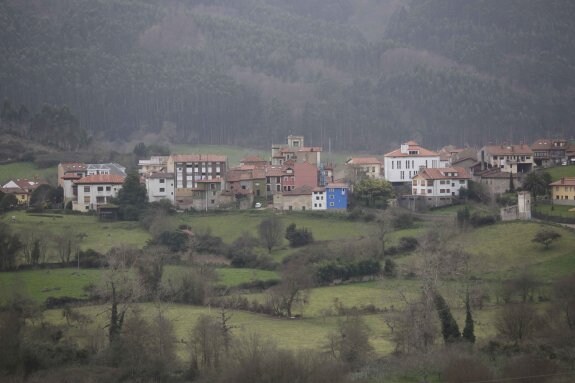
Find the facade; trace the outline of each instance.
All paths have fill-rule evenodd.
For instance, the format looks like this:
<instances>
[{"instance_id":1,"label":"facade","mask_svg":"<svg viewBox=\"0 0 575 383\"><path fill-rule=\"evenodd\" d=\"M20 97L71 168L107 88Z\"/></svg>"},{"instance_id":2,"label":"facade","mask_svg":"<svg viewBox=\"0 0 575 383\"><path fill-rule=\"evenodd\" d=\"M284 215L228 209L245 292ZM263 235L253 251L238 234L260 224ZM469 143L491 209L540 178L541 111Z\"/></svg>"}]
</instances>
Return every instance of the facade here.
<instances>
[{"instance_id":1,"label":"facade","mask_svg":"<svg viewBox=\"0 0 575 383\"><path fill-rule=\"evenodd\" d=\"M452 203L453 199L458 198L462 188L468 189L468 183L471 177L467 171L463 168L434 168L424 169L412 179L412 196L419 196L425 201L427 205L435 206L439 206Z\"/></svg>"},{"instance_id":2,"label":"facade","mask_svg":"<svg viewBox=\"0 0 575 383\"><path fill-rule=\"evenodd\" d=\"M370 178L380 178L382 174L382 164L380 160L374 157L351 157L346 162L346 167L350 176L355 180L363 176Z\"/></svg>"},{"instance_id":3,"label":"facade","mask_svg":"<svg viewBox=\"0 0 575 383\"><path fill-rule=\"evenodd\" d=\"M405 183L410 182L412 177L419 173L421 168L436 168L440 167L440 158L439 154L433 151L423 148L413 141L402 144L400 148L388 153L384 155L384 175L386 180L393 183Z\"/></svg>"},{"instance_id":4,"label":"facade","mask_svg":"<svg viewBox=\"0 0 575 383\"><path fill-rule=\"evenodd\" d=\"M312 210L312 188L308 186L295 190L274 195L273 199L274 203L274 208L279 210L296 211L301 211Z\"/></svg>"},{"instance_id":5,"label":"facade","mask_svg":"<svg viewBox=\"0 0 575 383\"><path fill-rule=\"evenodd\" d=\"M513 179L514 188L518 188L521 185L519 177L517 173L502 172L500 168L494 168L474 173L474 181L484 185L490 195L493 197L506 193L510 189L511 179Z\"/></svg>"},{"instance_id":6,"label":"facade","mask_svg":"<svg viewBox=\"0 0 575 383\"><path fill-rule=\"evenodd\" d=\"M575 177L566 177L550 184L551 189L552 201L554 204L565 205L575 205Z\"/></svg>"},{"instance_id":7,"label":"facade","mask_svg":"<svg viewBox=\"0 0 575 383\"><path fill-rule=\"evenodd\" d=\"M311 209L314 210L326 210L327 206L326 205L327 200L326 195L326 189L323 187L317 187L319 188L314 188L312 191L312 205Z\"/></svg>"},{"instance_id":8,"label":"facade","mask_svg":"<svg viewBox=\"0 0 575 383\"><path fill-rule=\"evenodd\" d=\"M15 195L19 205L29 205L30 197L35 189L44 182L40 182L26 179L17 179L15 180L11 180L4 184L1 188L2 192Z\"/></svg>"},{"instance_id":9,"label":"facade","mask_svg":"<svg viewBox=\"0 0 575 383\"><path fill-rule=\"evenodd\" d=\"M565 139L537 139L531 146L533 153L533 159L536 166L548 167L561 164L567 160L567 151L569 144Z\"/></svg>"},{"instance_id":10,"label":"facade","mask_svg":"<svg viewBox=\"0 0 575 383\"><path fill-rule=\"evenodd\" d=\"M101 164L86 164L86 176L95 175L111 175L126 176L125 167L116 163L105 163Z\"/></svg>"},{"instance_id":11,"label":"facade","mask_svg":"<svg viewBox=\"0 0 575 383\"><path fill-rule=\"evenodd\" d=\"M111 199L117 197L118 192L121 188L125 178L125 176L117 175L106 175L93 175L87 176L75 181L75 183L77 190L77 197L73 202L73 210L78 211L82 211L97 210L98 206L109 204Z\"/></svg>"},{"instance_id":12,"label":"facade","mask_svg":"<svg viewBox=\"0 0 575 383\"><path fill-rule=\"evenodd\" d=\"M300 189L305 186L312 188L318 186L318 180L319 174L316 166L306 162L298 163L291 161L287 161L282 169L283 172L282 177L282 191L287 192Z\"/></svg>"},{"instance_id":13,"label":"facade","mask_svg":"<svg viewBox=\"0 0 575 383\"><path fill-rule=\"evenodd\" d=\"M142 176L144 176L155 173L163 173L167 172L167 165L169 156L153 156L149 159L143 160L139 160L138 165L138 173Z\"/></svg>"},{"instance_id":14,"label":"facade","mask_svg":"<svg viewBox=\"0 0 575 383\"><path fill-rule=\"evenodd\" d=\"M65 177L75 177L76 180L87 175L87 164L80 162L64 162L59 164L57 169L58 173L58 186L64 187L64 181Z\"/></svg>"},{"instance_id":15,"label":"facade","mask_svg":"<svg viewBox=\"0 0 575 383\"><path fill-rule=\"evenodd\" d=\"M349 188L347 184L339 183L330 183L325 187L326 193L326 210L346 210L348 203L348 194Z\"/></svg>"},{"instance_id":16,"label":"facade","mask_svg":"<svg viewBox=\"0 0 575 383\"><path fill-rule=\"evenodd\" d=\"M173 204L175 204L175 198L174 175L173 173L167 173L155 172L153 173L148 173L148 177L145 177L145 183L149 202L157 202L163 200L169 200Z\"/></svg>"},{"instance_id":17,"label":"facade","mask_svg":"<svg viewBox=\"0 0 575 383\"><path fill-rule=\"evenodd\" d=\"M486 168L499 168L502 172L515 173L526 173L532 170L534 164L533 157L533 152L528 145L520 144L522 145L499 145L485 146L478 152L478 160L483 163Z\"/></svg>"},{"instance_id":18,"label":"facade","mask_svg":"<svg viewBox=\"0 0 575 383\"><path fill-rule=\"evenodd\" d=\"M289 135L287 138L287 144L272 144L272 150L271 165L278 166L284 165L285 162L291 160L297 163L306 162L319 167L321 163L321 157L322 147L306 147L304 144L304 136Z\"/></svg>"}]
</instances>

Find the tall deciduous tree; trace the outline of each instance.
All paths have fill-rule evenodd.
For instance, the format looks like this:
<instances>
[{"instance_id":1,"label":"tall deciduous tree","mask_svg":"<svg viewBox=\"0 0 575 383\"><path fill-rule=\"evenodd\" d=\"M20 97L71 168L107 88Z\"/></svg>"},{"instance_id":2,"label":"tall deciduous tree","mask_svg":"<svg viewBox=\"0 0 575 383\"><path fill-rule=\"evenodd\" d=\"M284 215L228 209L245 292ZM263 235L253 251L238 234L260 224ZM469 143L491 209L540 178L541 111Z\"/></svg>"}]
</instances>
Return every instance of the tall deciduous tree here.
<instances>
[{"instance_id":1,"label":"tall deciduous tree","mask_svg":"<svg viewBox=\"0 0 575 383\"><path fill-rule=\"evenodd\" d=\"M272 249L277 246L281 244L283 233L283 224L279 218L273 215L272 217L264 219L259 223L258 230L259 236L261 241L268 250L269 253L271 253Z\"/></svg>"},{"instance_id":2,"label":"tall deciduous tree","mask_svg":"<svg viewBox=\"0 0 575 383\"><path fill-rule=\"evenodd\" d=\"M364 178L354 186L354 193L357 197L357 199L363 202L366 206L373 206L377 204L378 206L387 207L387 200L393 196L393 190L391 184L387 181L382 179L368 178Z\"/></svg>"}]
</instances>

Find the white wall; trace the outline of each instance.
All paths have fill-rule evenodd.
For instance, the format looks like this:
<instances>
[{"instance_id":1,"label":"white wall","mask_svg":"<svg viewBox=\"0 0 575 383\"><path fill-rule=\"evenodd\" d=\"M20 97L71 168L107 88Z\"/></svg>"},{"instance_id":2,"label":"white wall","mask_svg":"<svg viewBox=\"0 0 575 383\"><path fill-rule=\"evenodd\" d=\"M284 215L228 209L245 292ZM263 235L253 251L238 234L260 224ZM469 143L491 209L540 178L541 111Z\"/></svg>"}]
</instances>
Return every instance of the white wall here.
<instances>
[{"instance_id":1,"label":"white wall","mask_svg":"<svg viewBox=\"0 0 575 383\"><path fill-rule=\"evenodd\" d=\"M421 157L423 156L415 156L413 157L384 157L384 165L385 179L391 182L409 182L411 178L418 174L420 167L435 168L440 167L440 160L439 156Z\"/></svg>"},{"instance_id":2,"label":"white wall","mask_svg":"<svg viewBox=\"0 0 575 383\"><path fill-rule=\"evenodd\" d=\"M155 202L159 201L163 199L168 199L173 205L175 201L175 193L174 182L173 178L146 178L146 186L148 197L148 202Z\"/></svg>"},{"instance_id":3,"label":"white wall","mask_svg":"<svg viewBox=\"0 0 575 383\"><path fill-rule=\"evenodd\" d=\"M78 185L78 199L73 205L73 210L81 211L96 210L98 204L102 204L109 203L111 198L115 198L122 186L121 184L93 184L89 185ZM102 201L97 203L99 197L101 197Z\"/></svg>"},{"instance_id":4,"label":"white wall","mask_svg":"<svg viewBox=\"0 0 575 383\"><path fill-rule=\"evenodd\" d=\"M320 191L322 192L313 192L312 195L312 200L311 209L314 210L326 210L326 195L325 191Z\"/></svg>"}]
</instances>

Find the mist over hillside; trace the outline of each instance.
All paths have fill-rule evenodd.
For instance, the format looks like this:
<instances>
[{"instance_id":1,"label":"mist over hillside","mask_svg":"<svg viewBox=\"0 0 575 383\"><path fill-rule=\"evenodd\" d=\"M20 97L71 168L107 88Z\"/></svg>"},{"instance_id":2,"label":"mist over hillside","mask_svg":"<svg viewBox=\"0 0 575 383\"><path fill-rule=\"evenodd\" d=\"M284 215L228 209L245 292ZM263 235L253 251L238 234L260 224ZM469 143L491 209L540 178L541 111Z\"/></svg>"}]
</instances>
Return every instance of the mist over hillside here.
<instances>
[{"instance_id":1,"label":"mist over hillside","mask_svg":"<svg viewBox=\"0 0 575 383\"><path fill-rule=\"evenodd\" d=\"M575 106L575 2L552 0L539 1L379 0L139 0L3 0L0 5L0 97L38 111L44 104L67 105L82 127L101 140L126 140L156 132L171 142L198 144L228 144L266 147L274 141L282 141L287 134L305 134L308 144L340 149L382 152L404 140L414 139L433 148L444 144L475 145L504 141L529 142L540 136L572 136Z\"/></svg>"}]
</instances>

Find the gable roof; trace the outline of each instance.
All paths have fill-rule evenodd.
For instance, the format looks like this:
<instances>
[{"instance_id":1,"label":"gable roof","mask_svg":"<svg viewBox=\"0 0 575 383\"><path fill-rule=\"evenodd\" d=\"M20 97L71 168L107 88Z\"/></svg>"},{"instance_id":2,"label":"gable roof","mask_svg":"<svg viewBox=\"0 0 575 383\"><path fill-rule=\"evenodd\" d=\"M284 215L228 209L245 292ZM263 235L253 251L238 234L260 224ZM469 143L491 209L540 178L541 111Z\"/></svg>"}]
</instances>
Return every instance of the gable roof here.
<instances>
[{"instance_id":1,"label":"gable roof","mask_svg":"<svg viewBox=\"0 0 575 383\"><path fill-rule=\"evenodd\" d=\"M222 155L206 154L182 154L178 155L172 155L173 162L227 162L227 156Z\"/></svg>"},{"instance_id":2,"label":"gable roof","mask_svg":"<svg viewBox=\"0 0 575 383\"><path fill-rule=\"evenodd\" d=\"M81 162L63 162L59 164L62 168L64 172L79 171L83 171L87 169L87 165L85 163Z\"/></svg>"},{"instance_id":3,"label":"gable roof","mask_svg":"<svg viewBox=\"0 0 575 383\"><path fill-rule=\"evenodd\" d=\"M82 178L79 180L75 181L75 184L123 184L125 176L117 175L91 175Z\"/></svg>"},{"instance_id":4,"label":"gable roof","mask_svg":"<svg viewBox=\"0 0 575 383\"><path fill-rule=\"evenodd\" d=\"M482 150L489 154L494 155L532 155L533 153L531 149L528 145L521 144L519 145L492 145L483 147Z\"/></svg>"},{"instance_id":5,"label":"gable roof","mask_svg":"<svg viewBox=\"0 0 575 383\"><path fill-rule=\"evenodd\" d=\"M544 150L557 149L561 150L561 149L565 150L568 148L569 144L566 140L562 139L547 139L544 138L536 140L531 146L531 150ZM562 144L562 146L554 146L555 142L556 143Z\"/></svg>"},{"instance_id":6,"label":"gable roof","mask_svg":"<svg viewBox=\"0 0 575 383\"><path fill-rule=\"evenodd\" d=\"M363 165L368 165L377 164L381 165L381 161L375 157L350 157L346 162L346 164Z\"/></svg>"},{"instance_id":7,"label":"gable roof","mask_svg":"<svg viewBox=\"0 0 575 383\"><path fill-rule=\"evenodd\" d=\"M549 185L551 186L575 186L575 177L564 177L559 180L554 182Z\"/></svg>"},{"instance_id":8,"label":"gable roof","mask_svg":"<svg viewBox=\"0 0 575 383\"><path fill-rule=\"evenodd\" d=\"M451 167L449 168L425 168L413 178L434 179L469 179L471 178L469 174L465 168L459 167Z\"/></svg>"},{"instance_id":9,"label":"gable roof","mask_svg":"<svg viewBox=\"0 0 575 383\"><path fill-rule=\"evenodd\" d=\"M408 153L402 153L400 148L388 153L383 156L385 157L421 157L440 156L437 152L432 151L422 147L414 141L409 141L403 145L408 145ZM409 154L409 151L417 151L419 154Z\"/></svg>"}]
</instances>

